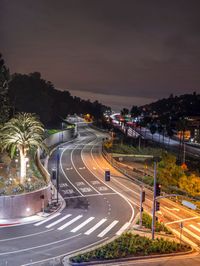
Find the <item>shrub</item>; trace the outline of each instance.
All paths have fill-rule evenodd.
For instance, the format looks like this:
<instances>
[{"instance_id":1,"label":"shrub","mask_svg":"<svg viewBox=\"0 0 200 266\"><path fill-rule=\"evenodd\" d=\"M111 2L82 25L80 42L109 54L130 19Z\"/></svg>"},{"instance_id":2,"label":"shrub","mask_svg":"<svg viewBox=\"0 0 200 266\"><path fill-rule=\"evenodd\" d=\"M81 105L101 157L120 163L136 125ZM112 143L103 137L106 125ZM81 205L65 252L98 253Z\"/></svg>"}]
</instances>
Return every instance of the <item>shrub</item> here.
<instances>
[{"instance_id":1,"label":"shrub","mask_svg":"<svg viewBox=\"0 0 200 266\"><path fill-rule=\"evenodd\" d=\"M158 239L152 240L144 236L136 235L128 232L123 234L117 239L112 242L105 245L94 250L71 258L71 261L78 263L87 262L93 260L102 260L115 259L130 256L139 256L143 255L145 256L153 254L165 254L174 253L182 251L187 251L191 248L187 245L177 243L173 241L166 240L162 238Z\"/></svg>"}]
</instances>

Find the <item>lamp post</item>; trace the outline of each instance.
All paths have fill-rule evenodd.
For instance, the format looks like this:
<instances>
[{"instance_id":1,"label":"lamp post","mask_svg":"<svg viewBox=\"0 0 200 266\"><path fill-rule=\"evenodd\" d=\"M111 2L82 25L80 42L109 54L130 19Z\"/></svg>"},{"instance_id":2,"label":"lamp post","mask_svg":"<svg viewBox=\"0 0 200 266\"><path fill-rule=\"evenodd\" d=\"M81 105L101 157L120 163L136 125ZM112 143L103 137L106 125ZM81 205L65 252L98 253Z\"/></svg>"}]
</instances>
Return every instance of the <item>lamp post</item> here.
<instances>
[{"instance_id":1,"label":"lamp post","mask_svg":"<svg viewBox=\"0 0 200 266\"><path fill-rule=\"evenodd\" d=\"M59 147L57 148L56 161L56 181L57 195L56 200L58 205L59 198L58 200L59 196L59 168L60 158Z\"/></svg>"},{"instance_id":2,"label":"lamp post","mask_svg":"<svg viewBox=\"0 0 200 266\"><path fill-rule=\"evenodd\" d=\"M62 144L63 142L63 130L64 124L65 123L61 122L62 132Z\"/></svg>"},{"instance_id":3,"label":"lamp post","mask_svg":"<svg viewBox=\"0 0 200 266\"><path fill-rule=\"evenodd\" d=\"M155 217L156 208L157 192L156 190L157 186L157 164L160 160L160 157L154 157L154 184L153 199L152 217L152 240L154 240L155 234L155 225L156 215Z\"/></svg>"},{"instance_id":4,"label":"lamp post","mask_svg":"<svg viewBox=\"0 0 200 266\"><path fill-rule=\"evenodd\" d=\"M154 240L155 232L155 212L156 196L156 187L157 171L157 163L158 162L154 161L154 186L153 201L152 216L152 240Z\"/></svg>"}]
</instances>

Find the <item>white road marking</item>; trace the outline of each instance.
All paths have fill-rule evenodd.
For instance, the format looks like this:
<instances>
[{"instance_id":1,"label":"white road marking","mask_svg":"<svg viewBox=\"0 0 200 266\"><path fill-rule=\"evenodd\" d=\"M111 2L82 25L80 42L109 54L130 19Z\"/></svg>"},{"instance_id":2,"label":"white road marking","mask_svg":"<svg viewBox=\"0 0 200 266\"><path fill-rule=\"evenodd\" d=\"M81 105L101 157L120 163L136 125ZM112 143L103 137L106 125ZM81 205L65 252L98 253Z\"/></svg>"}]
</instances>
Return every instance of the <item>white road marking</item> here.
<instances>
[{"instance_id":1,"label":"white road marking","mask_svg":"<svg viewBox=\"0 0 200 266\"><path fill-rule=\"evenodd\" d=\"M130 223L128 222L124 224L116 233L116 235L121 235L130 225Z\"/></svg>"},{"instance_id":2,"label":"white road marking","mask_svg":"<svg viewBox=\"0 0 200 266\"><path fill-rule=\"evenodd\" d=\"M105 229L98 235L98 237L102 237L106 235L119 221L116 220L114 221Z\"/></svg>"},{"instance_id":3,"label":"white road marking","mask_svg":"<svg viewBox=\"0 0 200 266\"><path fill-rule=\"evenodd\" d=\"M71 152L71 162L74 168L77 173L90 187L99 194L102 194L96 189L94 189L96 188L92 186L79 172L76 168L76 167L73 161L73 152L74 152L76 148Z\"/></svg>"},{"instance_id":4,"label":"white road marking","mask_svg":"<svg viewBox=\"0 0 200 266\"><path fill-rule=\"evenodd\" d=\"M183 228L182 230L190 235L195 238L199 241L200 241L200 236L199 236L191 231L184 227Z\"/></svg>"},{"instance_id":5,"label":"white road marking","mask_svg":"<svg viewBox=\"0 0 200 266\"><path fill-rule=\"evenodd\" d=\"M75 189L82 197L84 195L80 192L82 191L79 191L79 190L70 180L65 173L64 169L63 171L62 162L62 157L66 149L67 151L68 147L66 147L62 152L60 158L60 167L65 177L68 181Z\"/></svg>"},{"instance_id":6,"label":"white road marking","mask_svg":"<svg viewBox=\"0 0 200 266\"><path fill-rule=\"evenodd\" d=\"M58 255L59 256L52 257L38 261L32 262L27 263L29 264L24 264L20 266L28 266L37 264L41 263L40 264L45 262L53 260L59 258L70 255L71 254L78 252L80 252L80 251L96 245L100 243L103 243L106 239L107 241L108 237L104 237L106 238L97 241L93 243L78 249L74 250L70 252Z\"/></svg>"},{"instance_id":7,"label":"white road marking","mask_svg":"<svg viewBox=\"0 0 200 266\"><path fill-rule=\"evenodd\" d=\"M166 209L170 211L170 210L173 211L178 211L179 213L180 209L176 208L163 207Z\"/></svg>"},{"instance_id":8,"label":"white road marking","mask_svg":"<svg viewBox=\"0 0 200 266\"><path fill-rule=\"evenodd\" d=\"M72 239L76 237L81 235L81 233L67 238L66 238L56 241L46 244L37 246L24 249L20 249L12 251L1 253L0 252L0 256L7 255L11 254L24 252L27 251L36 249L45 247L53 245L63 242L67 240Z\"/></svg>"},{"instance_id":9,"label":"white road marking","mask_svg":"<svg viewBox=\"0 0 200 266\"><path fill-rule=\"evenodd\" d=\"M99 194L92 194L81 196L74 196L64 197L64 199L80 198L93 197L100 196L111 195L115 195L119 193L113 192L108 193L110 192L107 193Z\"/></svg>"},{"instance_id":10,"label":"white road marking","mask_svg":"<svg viewBox=\"0 0 200 266\"><path fill-rule=\"evenodd\" d=\"M199 216L195 216L197 217L185 218L186 219L181 219L171 222L166 223L164 224L168 225L176 223L185 222L183 221L188 221L200 218ZM179 216L178 218L180 218Z\"/></svg>"},{"instance_id":11,"label":"white road marking","mask_svg":"<svg viewBox=\"0 0 200 266\"><path fill-rule=\"evenodd\" d=\"M50 229L50 230L43 231L31 234L21 236L10 238L4 239L0 239L0 242L8 241L13 240L24 238L32 236L39 235L45 233L47 233L53 230L54 229Z\"/></svg>"},{"instance_id":12,"label":"white road marking","mask_svg":"<svg viewBox=\"0 0 200 266\"><path fill-rule=\"evenodd\" d=\"M95 225L83 234L88 235L89 235L93 232L104 223L108 220L104 218L104 219L101 220Z\"/></svg>"},{"instance_id":13,"label":"white road marking","mask_svg":"<svg viewBox=\"0 0 200 266\"><path fill-rule=\"evenodd\" d=\"M50 228L59 223L63 221L72 215L73 214L68 214L66 215L58 220L57 220L54 222L46 226L46 228Z\"/></svg>"},{"instance_id":14,"label":"white road marking","mask_svg":"<svg viewBox=\"0 0 200 266\"><path fill-rule=\"evenodd\" d=\"M197 231L200 232L200 228L197 227L191 224L192 225L188 225Z\"/></svg>"},{"instance_id":15,"label":"white road marking","mask_svg":"<svg viewBox=\"0 0 200 266\"><path fill-rule=\"evenodd\" d=\"M59 226L58 230L62 230L70 225L78 220L83 217L83 215L79 215L77 216L71 220L60 227Z\"/></svg>"},{"instance_id":16,"label":"white road marking","mask_svg":"<svg viewBox=\"0 0 200 266\"><path fill-rule=\"evenodd\" d=\"M89 218L79 225L73 229L70 231L74 233L76 232L92 221L95 217L91 217Z\"/></svg>"},{"instance_id":17,"label":"white road marking","mask_svg":"<svg viewBox=\"0 0 200 266\"><path fill-rule=\"evenodd\" d=\"M43 224L59 216L60 215L62 214L60 213L56 213L56 214L50 217L39 222L35 224L34 225L34 226L38 226Z\"/></svg>"}]
</instances>

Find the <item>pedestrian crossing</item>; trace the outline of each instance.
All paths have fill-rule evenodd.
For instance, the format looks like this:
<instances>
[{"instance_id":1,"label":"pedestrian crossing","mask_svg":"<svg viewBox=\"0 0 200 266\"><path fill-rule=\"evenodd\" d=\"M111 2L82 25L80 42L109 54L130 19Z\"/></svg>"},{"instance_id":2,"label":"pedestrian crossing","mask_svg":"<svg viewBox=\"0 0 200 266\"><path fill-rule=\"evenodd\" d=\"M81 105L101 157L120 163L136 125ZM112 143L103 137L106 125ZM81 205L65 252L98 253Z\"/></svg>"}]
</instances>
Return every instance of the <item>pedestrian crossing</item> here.
<instances>
[{"instance_id":1,"label":"pedestrian crossing","mask_svg":"<svg viewBox=\"0 0 200 266\"><path fill-rule=\"evenodd\" d=\"M101 219L93 216L89 217L84 217L83 215L79 215L75 216L71 214L67 214L61 217L61 213L57 213L57 214L50 217L34 224L34 226L45 226L45 228L52 228L55 230L74 233L79 232L83 233L84 235L88 236L92 234L96 234L97 237L101 238L105 236L112 230L113 234L118 235L122 234L129 226L130 228L130 223L121 224L118 220L112 220L107 218L103 218Z\"/></svg>"}]
</instances>

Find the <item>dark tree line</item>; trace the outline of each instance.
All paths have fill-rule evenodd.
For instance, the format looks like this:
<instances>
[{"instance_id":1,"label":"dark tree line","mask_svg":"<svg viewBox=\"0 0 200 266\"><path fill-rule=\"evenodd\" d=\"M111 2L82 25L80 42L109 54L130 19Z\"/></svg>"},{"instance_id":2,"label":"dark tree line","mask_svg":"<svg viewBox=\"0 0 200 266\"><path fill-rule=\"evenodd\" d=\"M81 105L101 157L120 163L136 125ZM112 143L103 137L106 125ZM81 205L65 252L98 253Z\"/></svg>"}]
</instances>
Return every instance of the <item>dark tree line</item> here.
<instances>
[{"instance_id":1,"label":"dark tree line","mask_svg":"<svg viewBox=\"0 0 200 266\"><path fill-rule=\"evenodd\" d=\"M103 112L107 107L101 104L97 101L91 102L88 100L83 100L80 98L71 96L68 91L60 91L55 89L52 83L41 78L41 73L35 72L28 74L14 74L9 84L9 95L10 99L13 109L13 113L20 112L27 112L36 113L40 118L43 123L47 126L54 126L59 123L61 119L66 117L69 114L82 114L89 113L97 119L101 117Z\"/></svg>"},{"instance_id":2,"label":"dark tree line","mask_svg":"<svg viewBox=\"0 0 200 266\"><path fill-rule=\"evenodd\" d=\"M1 54L0 55L0 124L4 123L9 119L10 111L9 101L8 92L8 83L10 78L9 71L5 64Z\"/></svg>"}]
</instances>

